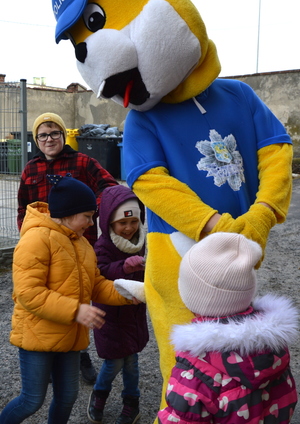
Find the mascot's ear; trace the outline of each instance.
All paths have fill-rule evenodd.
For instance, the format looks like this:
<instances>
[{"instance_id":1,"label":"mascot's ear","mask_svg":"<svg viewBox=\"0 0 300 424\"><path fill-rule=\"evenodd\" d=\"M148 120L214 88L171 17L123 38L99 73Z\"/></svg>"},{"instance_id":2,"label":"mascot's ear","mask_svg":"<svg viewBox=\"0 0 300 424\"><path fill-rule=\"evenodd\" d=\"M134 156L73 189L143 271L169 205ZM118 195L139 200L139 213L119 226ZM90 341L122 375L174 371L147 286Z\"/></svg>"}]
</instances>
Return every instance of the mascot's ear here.
<instances>
[{"instance_id":1,"label":"mascot's ear","mask_svg":"<svg viewBox=\"0 0 300 424\"><path fill-rule=\"evenodd\" d=\"M196 241L188 237L182 233L180 232L175 232L170 234L170 238L176 250L181 257L183 257L188 250L195 244L196 244Z\"/></svg>"}]
</instances>

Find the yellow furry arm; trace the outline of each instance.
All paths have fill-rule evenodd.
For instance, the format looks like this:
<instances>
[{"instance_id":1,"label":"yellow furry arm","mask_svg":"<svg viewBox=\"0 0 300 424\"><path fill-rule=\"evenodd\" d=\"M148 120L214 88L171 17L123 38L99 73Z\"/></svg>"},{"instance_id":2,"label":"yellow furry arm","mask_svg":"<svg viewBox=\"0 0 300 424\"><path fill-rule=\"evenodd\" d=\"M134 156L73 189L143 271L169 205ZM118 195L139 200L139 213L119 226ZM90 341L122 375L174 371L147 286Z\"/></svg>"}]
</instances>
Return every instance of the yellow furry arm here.
<instances>
[{"instance_id":1,"label":"yellow furry arm","mask_svg":"<svg viewBox=\"0 0 300 424\"><path fill-rule=\"evenodd\" d=\"M162 167L156 167L141 175L134 183L132 188L135 193L146 206L176 229L194 240L199 241L201 232L205 225L209 220L217 211L201 201L198 195L194 192L185 184L170 176L166 168Z\"/></svg>"},{"instance_id":2,"label":"yellow furry arm","mask_svg":"<svg viewBox=\"0 0 300 424\"><path fill-rule=\"evenodd\" d=\"M293 149L292 144L284 143L282 144L275 144L267 146L259 150L258 154L259 188L255 203L262 202L266 203L272 207L275 211L278 224L285 221L290 203L292 190L292 165Z\"/></svg>"},{"instance_id":3,"label":"yellow furry arm","mask_svg":"<svg viewBox=\"0 0 300 424\"><path fill-rule=\"evenodd\" d=\"M257 194L255 204L251 206L248 212L235 219L228 213L223 214L211 232L212 233L223 231L240 233L260 244L264 252L270 230L275 224L284 222L287 214L291 198L292 184L292 174L291 167L293 151L291 144L284 143L267 146L258 151L259 188ZM267 203L275 212L272 211L261 203Z\"/></svg>"},{"instance_id":4,"label":"yellow furry arm","mask_svg":"<svg viewBox=\"0 0 300 424\"><path fill-rule=\"evenodd\" d=\"M235 219L228 213L222 214L218 222L214 227L210 234L218 232L232 232L242 234L246 237L260 244L263 250L265 249L269 233L271 229L276 223L276 218L274 213L268 208L262 204L256 203L250 207L248 212ZM258 267L261 262L256 266Z\"/></svg>"}]
</instances>

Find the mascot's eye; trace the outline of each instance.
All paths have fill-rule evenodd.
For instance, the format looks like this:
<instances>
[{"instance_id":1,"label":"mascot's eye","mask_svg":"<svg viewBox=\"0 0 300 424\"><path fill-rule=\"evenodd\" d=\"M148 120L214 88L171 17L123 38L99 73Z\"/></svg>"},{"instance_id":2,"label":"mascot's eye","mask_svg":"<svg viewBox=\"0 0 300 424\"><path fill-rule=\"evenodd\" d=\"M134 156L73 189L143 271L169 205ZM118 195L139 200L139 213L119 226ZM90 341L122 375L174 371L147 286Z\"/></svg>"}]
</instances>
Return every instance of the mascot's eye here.
<instances>
[{"instance_id":1,"label":"mascot's eye","mask_svg":"<svg viewBox=\"0 0 300 424\"><path fill-rule=\"evenodd\" d=\"M106 19L104 11L99 5L94 3L89 3L91 4L88 4L84 11L83 16L84 23L91 32L95 32L104 27Z\"/></svg>"}]
</instances>

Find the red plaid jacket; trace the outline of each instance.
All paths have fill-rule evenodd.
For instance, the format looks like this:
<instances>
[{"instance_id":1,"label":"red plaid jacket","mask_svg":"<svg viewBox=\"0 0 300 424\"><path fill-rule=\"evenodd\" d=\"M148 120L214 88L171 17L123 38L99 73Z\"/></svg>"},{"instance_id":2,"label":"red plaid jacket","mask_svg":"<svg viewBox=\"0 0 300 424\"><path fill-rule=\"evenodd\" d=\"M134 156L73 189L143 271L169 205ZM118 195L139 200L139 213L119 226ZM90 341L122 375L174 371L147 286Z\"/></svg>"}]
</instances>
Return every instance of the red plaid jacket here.
<instances>
[{"instance_id":1,"label":"red plaid jacket","mask_svg":"<svg viewBox=\"0 0 300 424\"><path fill-rule=\"evenodd\" d=\"M94 159L86 155L73 150L69 145L65 145L61 153L55 159L48 161L42 152L37 155L26 164L21 176L21 180L18 192L18 210L17 223L20 230L26 211L27 205L36 201L48 202L48 196L51 186L46 177L47 174L54 174L65 175L69 172L74 177L86 184L92 189L96 196L98 208L100 204L102 191L107 187L118 184L112 176ZM95 225L86 230L85 236L93 246L97 238L97 230L96 219L97 215L95 214L94 219Z\"/></svg>"}]
</instances>

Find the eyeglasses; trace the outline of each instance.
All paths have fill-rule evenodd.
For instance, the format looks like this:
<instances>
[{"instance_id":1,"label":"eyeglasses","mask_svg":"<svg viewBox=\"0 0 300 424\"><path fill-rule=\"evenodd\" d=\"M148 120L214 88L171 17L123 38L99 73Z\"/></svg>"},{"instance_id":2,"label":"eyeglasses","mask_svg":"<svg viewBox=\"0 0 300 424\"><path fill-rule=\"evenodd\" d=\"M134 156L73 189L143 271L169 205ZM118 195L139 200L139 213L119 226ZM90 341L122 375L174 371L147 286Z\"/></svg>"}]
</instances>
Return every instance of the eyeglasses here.
<instances>
[{"instance_id":1,"label":"eyeglasses","mask_svg":"<svg viewBox=\"0 0 300 424\"><path fill-rule=\"evenodd\" d=\"M53 140L58 140L61 136L64 133L61 131L53 131L48 134L46 133L42 133L37 135L37 140L40 142L46 142L49 136Z\"/></svg>"}]
</instances>

